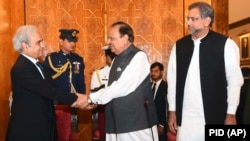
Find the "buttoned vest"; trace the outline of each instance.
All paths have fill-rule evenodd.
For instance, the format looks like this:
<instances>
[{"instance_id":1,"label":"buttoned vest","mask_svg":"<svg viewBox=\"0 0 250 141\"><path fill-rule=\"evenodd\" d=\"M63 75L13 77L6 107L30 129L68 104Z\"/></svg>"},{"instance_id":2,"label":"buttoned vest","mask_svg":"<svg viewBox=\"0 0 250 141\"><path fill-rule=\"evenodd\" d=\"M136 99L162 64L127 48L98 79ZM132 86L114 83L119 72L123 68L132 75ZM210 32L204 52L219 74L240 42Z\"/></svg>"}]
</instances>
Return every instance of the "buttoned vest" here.
<instances>
[{"instance_id":1,"label":"buttoned vest","mask_svg":"<svg viewBox=\"0 0 250 141\"><path fill-rule=\"evenodd\" d=\"M199 56L200 76L200 82L196 82L201 84L201 88L203 103L205 119L206 124L224 124L224 120L226 115L227 107L227 85L225 69L224 52L225 44L227 37L218 33L210 31L205 38L201 39ZM181 39L176 42L176 53L177 71L176 94L176 108L177 124L181 126L182 115L182 111L184 90L186 78L188 70L193 53L194 48L194 44L191 35L189 35Z\"/></svg>"},{"instance_id":2,"label":"buttoned vest","mask_svg":"<svg viewBox=\"0 0 250 141\"><path fill-rule=\"evenodd\" d=\"M152 94L150 82L150 75L148 74L144 81L132 92L126 96L113 99L112 101L107 104L105 108L106 132L109 133L125 133L145 129L151 127L156 124L157 120L155 107ZM116 56L110 70L109 80L108 85L112 84L113 81L118 80L125 69L131 61L137 52L141 51L132 44L130 47L120 54ZM133 81L133 78L130 79ZM133 68L136 69L138 68Z\"/></svg>"}]
</instances>

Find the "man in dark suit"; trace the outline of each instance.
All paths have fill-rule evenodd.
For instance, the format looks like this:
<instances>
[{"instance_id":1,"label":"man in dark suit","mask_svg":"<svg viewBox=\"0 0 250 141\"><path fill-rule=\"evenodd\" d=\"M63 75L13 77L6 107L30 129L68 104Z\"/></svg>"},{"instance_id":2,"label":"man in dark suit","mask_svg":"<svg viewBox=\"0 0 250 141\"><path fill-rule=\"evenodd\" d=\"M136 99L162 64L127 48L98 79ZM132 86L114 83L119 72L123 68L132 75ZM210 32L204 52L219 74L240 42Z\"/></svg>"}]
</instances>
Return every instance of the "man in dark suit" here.
<instances>
[{"instance_id":1,"label":"man in dark suit","mask_svg":"<svg viewBox=\"0 0 250 141\"><path fill-rule=\"evenodd\" d=\"M10 118L6 137L6 141L55 141L54 134L55 133L54 108L53 101L57 100L63 103L76 107L80 104L83 108L86 102L84 96L78 93L74 94L69 93L61 90L57 88L52 85L50 77L47 77L46 69L45 70L37 64L40 57L45 46L42 39L41 35L36 27L31 25L26 25L20 27L17 31L13 39L14 49L20 54L11 70L11 79L13 94L13 100L11 110L11 114Z\"/></svg>"},{"instance_id":2,"label":"man in dark suit","mask_svg":"<svg viewBox=\"0 0 250 141\"><path fill-rule=\"evenodd\" d=\"M151 65L150 70L151 77L152 83L152 89L154 96L154 102L155 102L158 119L158 123L157 128L158 129L159 141L166 141L167 139L166 135L167 127L166 120L167 122L167 106L168 106L166 101L167 89L168 87L167 82L162 79L163 78L163 74L164 68L162 64L158 62L156 62Z\"/></svg>"}]
</instances>

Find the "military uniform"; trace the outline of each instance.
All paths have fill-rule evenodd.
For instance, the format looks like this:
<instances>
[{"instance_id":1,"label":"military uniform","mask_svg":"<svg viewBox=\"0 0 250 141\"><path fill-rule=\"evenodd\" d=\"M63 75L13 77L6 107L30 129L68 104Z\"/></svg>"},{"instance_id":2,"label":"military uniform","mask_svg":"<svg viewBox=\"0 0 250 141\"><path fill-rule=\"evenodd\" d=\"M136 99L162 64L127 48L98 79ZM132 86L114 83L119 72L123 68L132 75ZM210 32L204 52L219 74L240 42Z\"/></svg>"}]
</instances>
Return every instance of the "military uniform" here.
<instances>
[{"instance_id":1,"label":"military uniform","mask_svg":"<svg viewBox=\"0 0 250 141\"><path fill-rule=\"evenodd\" d=\"M74 93L74 89L79 93L85 93L84 72L84 67L83 58L78 55L75 53L66 54L61 51L57 52L54 52L50 54L45 58L44 65L48 68L51 75L54 80L55 84L62 89L67 91L68 92ZM60 68L65 65L66 68L64 72L59 73L52 69L54 68L51 67L52 64L55 68ZM73 88L71 84L69 83L73 82L72 83L74 87ZM51 61L51 65L50 64L49 57Z\"/></svg>"},{"instance_id":2,"label":"military uniform","mask_svg":"<svg viewBox=\"0 0 250 141\"><path fill-rule=\"evenodd\" d=\"M110 68L111 67L107 65L103 67L98 70L95 70L92 75L91 84L91 90L92 90L96 89L100 87L104 84L106 86L107 86L109 74Z\"/></svg>"},{"instance_id":3,"label":"military uniform","mask_svg":"<svg viewBox=\"0 0 250 141\"><path fill-rule=\"evenodd\" d=\"M85 66L84 65L84 61L82 57L77 54L67 50L67 55L64 51L68 48L62 44L61 46L61 50L47 55L44 61L44 66L47 67L55 85L64 90L71 93L81 93L85 94L86 88L85 89L84 70ZM62 105L55 100L56 110L56 117L57 123L58 137L59 141L68 140L70 138L76 138L71 136L77 136L76 132L78 131L78 126L77 108L72 108L66 105ZM62 29L58 31L62 32L59 37L63 43L67 38L69 44L73 47L74 45L70 42L77 42L76 34L80 31L73 29ZM72 133L69 136L68 132Z\"/></svg>"}]
</instances>

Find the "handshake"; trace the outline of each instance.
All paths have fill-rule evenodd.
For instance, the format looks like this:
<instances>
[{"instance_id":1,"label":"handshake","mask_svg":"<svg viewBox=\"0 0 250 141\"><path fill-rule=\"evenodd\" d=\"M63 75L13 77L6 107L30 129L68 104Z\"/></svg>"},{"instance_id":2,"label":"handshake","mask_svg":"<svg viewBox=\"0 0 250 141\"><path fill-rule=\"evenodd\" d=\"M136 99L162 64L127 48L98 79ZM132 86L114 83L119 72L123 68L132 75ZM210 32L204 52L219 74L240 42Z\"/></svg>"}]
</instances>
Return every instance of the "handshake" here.
<instances>
[{"instance_id":1,"label":"handshake","mask_svg":"<svg viewBox=\"0 0 250 141\"><path fill-rule=\"evenodd\" d=\"M92 101L89 101L89 95L85 94L81 94L77 93L76 94L78 97L76 101L70 106L73 107L85 110L91 110L97 107L97 105L90 102Z\"/></svg>"}]
</instances>

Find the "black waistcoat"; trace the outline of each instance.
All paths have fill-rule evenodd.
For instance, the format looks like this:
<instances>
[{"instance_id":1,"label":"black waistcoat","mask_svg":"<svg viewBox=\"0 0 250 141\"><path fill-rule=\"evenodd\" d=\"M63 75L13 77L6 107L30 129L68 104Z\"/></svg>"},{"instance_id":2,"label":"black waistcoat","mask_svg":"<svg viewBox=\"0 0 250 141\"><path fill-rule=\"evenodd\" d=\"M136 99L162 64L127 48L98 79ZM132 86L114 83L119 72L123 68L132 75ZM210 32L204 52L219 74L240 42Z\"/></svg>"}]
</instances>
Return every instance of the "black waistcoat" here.
<instances>
[{"instance_id":1,"label":"black waistcoat","mask_svg":"<svg viewBox=\"0 0 250 141\"><path fill-rule=\"evenodd\" d=\"M142 83L132 92L126 96L117 98L108 103L105 108L106 132L109 133L123 133L135 131L145 129L151 127L156 124L157 120L155 108L150 82L150 75L148 75ZM114 61L111 67L108 85L112 84L113 81L118 80L122 73L133 58L136 53L141 51L132 44L127 50L115 57ZM147 111L149 112L149 117L150 121L148 120ZM145 100L147 104L146 106L149 108L145 109ZM133 78L130 79L133 81ZM138 68L133 68L136 69Z\"/></svg>"},{"instance_id":2,"label":"black waistcoat","mask_svg":"<svg viewBox=\"0 0 250 141\"><path fill-rule=\"evenodd\" d=\"M196 83L201 83L201 88L203 103L205 119L206 124L223 124L226 115L227 105L227 84L225 70L224 53L225 43L228 38L210 30L206 37L201 40L200 47L199 57L200 67L200 82ZM194 44L191 36L189 35L181 39L176 42L177 79L176 86L176 108L177 124L181 126L182 115L182 111L184 90L186 78L188 70L193 53L194 48Z\"/></svg>"}]
</instances>

